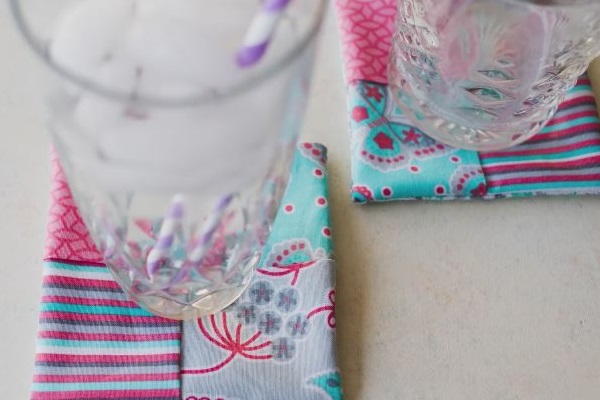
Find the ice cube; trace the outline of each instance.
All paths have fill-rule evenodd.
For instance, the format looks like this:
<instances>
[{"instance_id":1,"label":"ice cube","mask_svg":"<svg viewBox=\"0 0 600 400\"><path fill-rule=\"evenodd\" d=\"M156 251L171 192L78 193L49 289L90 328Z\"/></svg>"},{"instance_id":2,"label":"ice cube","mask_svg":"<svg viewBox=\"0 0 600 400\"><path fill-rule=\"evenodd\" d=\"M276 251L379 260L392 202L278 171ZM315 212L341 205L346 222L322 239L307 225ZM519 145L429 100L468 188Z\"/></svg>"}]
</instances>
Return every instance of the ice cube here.
<instances>
[{"instance_id":1,"label":"ice cube","mask_svg":"<svg viewBox=\"0 0 600 400\"><path fill-rule=\"evenodd\" d=\"M76 3L74 6L67 8L55 27L50 47L50 55L57 63L78 75L83 75L91 79L101 63L110 57L122 38L131 20L135 0L85 0Z\"/></svg>"}]
</instances>

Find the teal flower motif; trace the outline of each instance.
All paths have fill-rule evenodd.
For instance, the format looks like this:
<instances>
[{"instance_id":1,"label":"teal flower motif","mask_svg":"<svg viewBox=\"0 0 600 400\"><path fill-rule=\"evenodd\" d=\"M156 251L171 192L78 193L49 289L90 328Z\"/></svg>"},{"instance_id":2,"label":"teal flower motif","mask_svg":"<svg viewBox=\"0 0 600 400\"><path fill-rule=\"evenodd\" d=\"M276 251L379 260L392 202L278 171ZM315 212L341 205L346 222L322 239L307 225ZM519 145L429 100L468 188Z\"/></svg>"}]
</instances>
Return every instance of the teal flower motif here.
<instances>
[{"instance_id":1,"label":"teal flower motif","mask_svg":"<svg viewBox=\"0 0 600 400\"><path fill-rule=\"evenodd\" d=\"M341 381L341 375L337 372L331 372L316 377L309 380L309 384L315 386L330 396L331 400L343 400L343 395Z\"/></svg>"}]
</instances>

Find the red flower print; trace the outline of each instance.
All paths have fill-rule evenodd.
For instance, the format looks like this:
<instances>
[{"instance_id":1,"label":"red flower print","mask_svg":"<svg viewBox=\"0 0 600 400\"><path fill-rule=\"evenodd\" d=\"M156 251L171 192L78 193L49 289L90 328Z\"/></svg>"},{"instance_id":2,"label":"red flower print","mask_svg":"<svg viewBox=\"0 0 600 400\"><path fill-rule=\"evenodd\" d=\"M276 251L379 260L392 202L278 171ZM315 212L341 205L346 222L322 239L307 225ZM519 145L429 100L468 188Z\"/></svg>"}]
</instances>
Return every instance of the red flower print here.
<instances>
[{"instance_id":1,"label":"red flower print","mask_svg":"<svg viewBox=\"0 0 600 400\"><path fill-rule=\"evenodd\" d=\"M377 87L373 86L367 86L366 89L366 95L367 97L375 99L375 101L380 102L383 97L383 95Z\"/></svg>"},{"instance_id":2,"label":"red flower print","mask_svg":"<svg viewBox=\"0 0 600 400\"><path fill-rule=\"evenodd\" d=\"M410 129L403 132L405 136L403 140L405 144L412 142L415 144L419 144L419 138L422 136L413 129L415 128L410 128Z\"/></svg>"},{"instance_id":3,"label":"red flower print","mask_svg":"<svg viewBox=\"0 0 600 400\"><path fill-rule=\"evenodd\" d=\"M316 264L319 260L309 260L311 261L295 263L287 265L277 265L272 267L278 270L269 270L260 268L256 271L264 275L278 277L284 276L292 274L292 279L290 284L293 286L297 283L300 273L303 269L308 268Z\"/></svg>"},{"instance_id":4,"label":"red flower print","mask_svg":"<svg viewBox=\"0 0 600 400\"><path fill-rule=\"evenodd\" d=\"M380 149L385 150L390 150L394 149L394 144L393 140L389 136L382 132L381 132L377 134L377 135L373 140L378 146Z\"/></svg>"},{"instance_id":5,"label":"red flower print","mask_svg":"<svg viewBox=\"0 0 600 400\"><path fill-rule=\"evenodd\" d=\"M471 191L471 195L474 197L482 197L486 195L487 193L487 188L485 184L484 183L480 183L476 188Z\"/></svg>"},{"instance_id":6,"label":"red flower print","mask_svg":"<svg viewBox=\"0 0 600 400\"><path fill-rule=\"evenodd\" d=\"M367 119L369 116L368 111L365 107L359 106L358 106L353 109L352 113L352 117L354 121L358 123L363 121Z\"/></svg>"},{"instance_id":7,"label":"red flower print","mask_svg":"<svg viewBox=\"0 0 600 400\"><path fill-rule=\"evenodd\" d=\"M213 366L201 369L193 370L182 370L181 374L205 374L218 371L228 364L238 356L252 360L266 360L274 357L270 354L255 354L271 345L272 341L257 342L262 334L260 330L256 331L253 335L246 339L242 338L242 324L238 323L234 332L230 331L227 320L227 314L222 312L221 317L222 327L218 326L217 316L212 315L203 319L198 319L197 323L201 333L207 340L216 346L230 353L229 355L220 362ZM209 332L208 322L213 331Z\"/></svg>"},{"instance_id":8,"label":"red flower print","mask_svg":"<svg viewBox=\"0 0 600 400\"><path fill-rule=\"evenodd\" d=\"M330 304L323 306L317 308L309 312L307 316L307 321L316 315L324 312L328 312L327 318L327 322L330 328L334 329L336 327L335 314L335 290L331 290L328 295L329 302Z\"/></svg>"}]
</instances>

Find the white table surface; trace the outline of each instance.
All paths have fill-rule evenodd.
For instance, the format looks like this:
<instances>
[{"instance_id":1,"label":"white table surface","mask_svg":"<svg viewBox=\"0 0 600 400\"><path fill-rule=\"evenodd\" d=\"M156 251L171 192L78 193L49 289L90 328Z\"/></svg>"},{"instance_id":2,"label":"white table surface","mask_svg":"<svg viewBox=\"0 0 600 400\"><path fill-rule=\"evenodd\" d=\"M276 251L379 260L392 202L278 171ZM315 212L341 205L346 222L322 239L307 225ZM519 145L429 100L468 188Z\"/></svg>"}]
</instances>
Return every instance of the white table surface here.
<instances>
[{"instance_id":1,"label":"white table surface","mask_svg":"<svg viewBox=\"0 0 600 400\"><path fill-rule=\"evenodd\" d=\"M418 202L360 206L350 204L348 133L345 115L345 96L335 23L330 12L324 32L304 138L322 142L330 148L331 204L338 264L338 350L348 400L438 400L562 400L566 399L589 400L600 398L600 206L596 198L529 199L486 202ZM31 379L41 275L41 261L49 184L48 141L42 129L42 108L39 100L41 67L15 33L4 2L0 2L0 126L0 212L2 216L0 240L2 252L0 288L0 399L25 400Z\"/></svg>"}]
</instances>

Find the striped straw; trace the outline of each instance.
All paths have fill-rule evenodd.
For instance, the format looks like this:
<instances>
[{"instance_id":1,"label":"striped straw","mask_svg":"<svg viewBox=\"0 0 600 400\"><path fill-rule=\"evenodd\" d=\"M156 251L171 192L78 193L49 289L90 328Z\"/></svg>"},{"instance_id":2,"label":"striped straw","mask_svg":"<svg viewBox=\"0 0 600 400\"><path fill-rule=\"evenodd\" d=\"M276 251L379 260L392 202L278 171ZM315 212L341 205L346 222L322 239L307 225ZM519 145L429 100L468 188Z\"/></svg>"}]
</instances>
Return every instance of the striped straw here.
<instances>
[{"instance_id":1,"label":"striped straw","mask_svg":"<svg viewBox=\"0 0 600 400\"><path fill-rule=\"evenodd\" d=\"M157 239L156 243L149 253L146 262L146 269L149 277L152 277L156 272L160 266L162 261L168 256L174 241L176 230L180 227L184 212L184 199L182 195L179 194L174 196L169 207L166 215L162 223Z\"/></svg>"},{"instance_id":2,"label":"striped straw","mask_svg":"<svg viewBox=\"0 0 600 400\"><path fill-rule=\"evenodd\" d=\"M189 251L187 259L183 266L173 278L170 284L173 285L182 282L187 276L192 269L199 269L208 246L215 232L221 223L222 218L235 195L227 195L219 199L207 221L202 226L197 233Z\"/></svg>"},{"instance_id":3,"label":"striped straw","mask_svg":"<svg viewBox=\"0 0 600 400\"><path fill-rule=\"evenodd\" d=\"M291 0L264 0L263 4L260 10L254 18L245 36L243 46L236 56L237 65L243 68L249 67L255 64L263 57L276 29L278 23L285 9Z\"/></svg>"},{"instance_id":4,"label":"striped straw","mask_svg":"<svg viewBox=\"0 0 600 400\"><path fill-rule=\"evenodd\" d=\"M233 199L233 195L227 195L219 200L210 216L203 226L190 252L188 259L193 265L197 265L201 262L206 250L206 248L219 225L221 221L221 219L227 208Z\"/></svg>"}]
</instances>

